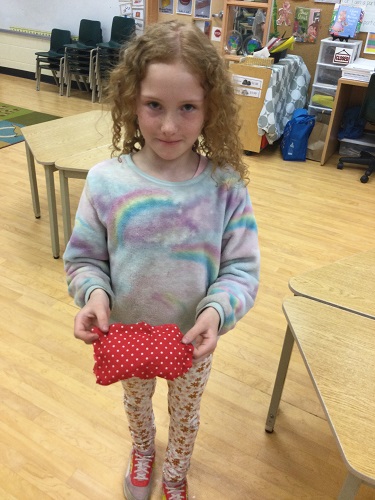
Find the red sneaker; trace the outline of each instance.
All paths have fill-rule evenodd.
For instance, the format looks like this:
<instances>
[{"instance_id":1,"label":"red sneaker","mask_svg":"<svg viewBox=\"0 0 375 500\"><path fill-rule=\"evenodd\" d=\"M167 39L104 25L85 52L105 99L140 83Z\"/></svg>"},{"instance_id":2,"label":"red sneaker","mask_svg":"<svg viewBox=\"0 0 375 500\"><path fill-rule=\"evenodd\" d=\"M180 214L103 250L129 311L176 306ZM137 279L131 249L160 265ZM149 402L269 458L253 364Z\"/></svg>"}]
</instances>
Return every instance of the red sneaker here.
<instances>
[{"instance_id":1,"label":"red sneaker","mask_svg":"<svg viewBox=\"0 0 375 500\"><path fill-rule=\"evenodd\" d=\"M127 472L124 481L124 493L127 500L148 500L150 496L151 486L151 480L155 458L155 452L151 455L143 455L133 448L130 457Z\"/></svg>"},{"instance_id":2,"label":"red sneaker","mask_svg":"<svg viewBox=\"0 0 375 500\"><path fill-rule=\"evenodd\" d=\"M177 484L172 485L168 484L163 480L162 484L163 494L162 500L188 500L188 491L187 482L185 479L182 483L175 485Z\"/></svg>"}]
</instances>

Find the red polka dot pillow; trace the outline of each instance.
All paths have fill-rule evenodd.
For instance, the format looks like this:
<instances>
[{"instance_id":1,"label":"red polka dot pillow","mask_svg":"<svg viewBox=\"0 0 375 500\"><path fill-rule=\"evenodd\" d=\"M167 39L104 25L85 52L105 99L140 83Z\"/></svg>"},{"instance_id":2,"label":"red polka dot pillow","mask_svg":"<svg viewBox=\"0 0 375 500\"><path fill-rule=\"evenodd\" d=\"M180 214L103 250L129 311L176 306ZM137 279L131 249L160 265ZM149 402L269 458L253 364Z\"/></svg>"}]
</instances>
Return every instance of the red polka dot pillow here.
<instances>
[{"instance_id":1,"label":"red polka dot pillow","mask_svg":"<svg viewBox=\"0 0 375 500\"><path fill-rule=\"evenodd\" d=\"M118 323L110 325L109 332L105 334L95 327L91 330L99 335L99 339L93 343L95 364L93 370L96 377L96 382L101 385L109 385L118 381L133 377L144 379L150 379L158 376L166 379L172 380L188 371L192 365L193 345L180 343L183 335L176 325L167 324L154 327L144 322L129 325Z\"/></svg>"}]
</instances>

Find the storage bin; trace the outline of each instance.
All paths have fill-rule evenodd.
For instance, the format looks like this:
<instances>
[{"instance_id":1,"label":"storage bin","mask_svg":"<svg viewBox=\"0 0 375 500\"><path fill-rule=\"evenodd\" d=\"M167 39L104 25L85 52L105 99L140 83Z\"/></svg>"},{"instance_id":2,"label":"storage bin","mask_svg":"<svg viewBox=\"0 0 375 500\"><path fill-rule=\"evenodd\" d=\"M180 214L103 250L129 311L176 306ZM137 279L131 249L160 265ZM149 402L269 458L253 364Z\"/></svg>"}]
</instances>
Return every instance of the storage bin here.
<instances>
[{"instance_id":1,"label":"storage bin","mask_svg":"<svg viewBox=\"0 0 375 500\"><path fill-rule=\"evenodd\" d=\"M323 85L319 85L313 84L311 98L311 104L318 107L323 108L332 109L335 95L336 93L336 86Z\"/></svg>"},{"instance_id":2,"label":"storage bin","mask_svg":"<svg viewBox=\"0 0 375 500\"><path fill-rule=\"evenodd\" d=\"M345 138L340 141L339 154L342 156L354 156L352 157L360 156L360 151L365 151L375 156L375 133L365 133L361 138L357 139L351 139Z\"/></svg>"},{"instance_id":3,"label":"storage bin","mask_svg":"<svg viewBox=\"0 0 375 500\"><path fill-rule=\"evenodd\" d=\"M321 45L319 58L319 62L330 64L334 64L340 66L345 66L348 62L352 62L359 57L362 45L362 40L352 40L349 42L343 42L336 40L334 41L328 38L321 40ZM337 55L335 59L336 47L339 54L343 51L343 55L348 54L352 49L352 52L349 60L344 60L344 58L337 57Z\"/></svg>"},{"instance_id":4,"label":"storage bin","mask_svg":"<svg viewBox=\"0 0 375 500\"><path fill-rule=\"evenodd\" d=\"M342 75L341 66L334 66L326 64L321 63L317 63L316 70L316 76L315 81L317 84L330 85L337 85L338 80Z\"/></svg>"},{"instance_id":5,"label":"storage bin","mask_svg":"<svg viewBox=\"0 0 375 500\"><path fill-rule=\"evenodd\" d=\"M314 116L318 116L324 114L329 117L331 113L331 109L318 106L319 105L313 106L309 104L308 109L308 111L309 115Z\"/></svg>"}]
</instances>

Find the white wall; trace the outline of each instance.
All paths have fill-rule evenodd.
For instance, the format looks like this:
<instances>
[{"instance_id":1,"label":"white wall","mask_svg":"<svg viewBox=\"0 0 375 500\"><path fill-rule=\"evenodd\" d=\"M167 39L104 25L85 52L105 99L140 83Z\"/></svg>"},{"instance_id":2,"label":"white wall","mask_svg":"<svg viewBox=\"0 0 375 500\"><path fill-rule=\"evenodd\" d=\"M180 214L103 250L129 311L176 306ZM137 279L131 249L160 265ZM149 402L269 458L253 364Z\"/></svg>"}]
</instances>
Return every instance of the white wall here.
<instances>
[{"instance_id":1,"label":"white wall","mask_svg":"<svg viewBox=\"0 0 375 500\"><path fill-rule=\"evenodd\" d=\"M2 67L31 72L35 72L35 63L36 59L35 52L40 51L48 51L50 46L50 39L48 38L33 37L12 33L0 32L0 67Z\"/></svg>"},{"instance_id":2,"label":"white wall","mask_svg":"<svg viewBox=\"0 0 375 500\"><path fill-rule=\"evenodd\" d=\"M1 0L0 29L8 29L13 26L34 30L50 31L54 28L70 30L73 36L77 36L81 19L86 19L97 20L101 22L103 33L103 40L106 41L109 39L112 20L114 16L120 15L120 8L118 0L5 0Z\"/></svg>"}]
</instances>

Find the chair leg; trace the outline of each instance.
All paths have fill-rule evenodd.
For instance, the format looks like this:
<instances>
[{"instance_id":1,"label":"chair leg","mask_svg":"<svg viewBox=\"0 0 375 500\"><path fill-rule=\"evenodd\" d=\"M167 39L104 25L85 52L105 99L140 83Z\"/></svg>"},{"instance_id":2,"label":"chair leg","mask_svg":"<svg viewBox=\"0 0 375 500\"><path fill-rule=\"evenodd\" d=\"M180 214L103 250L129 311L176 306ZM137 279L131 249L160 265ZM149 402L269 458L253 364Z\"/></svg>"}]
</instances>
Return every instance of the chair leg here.
<instances>
[{"instance_id":1,"label":"chair leg","mask_svg":"<svg viewBox=\"0 0 375 500\"><path fill-rule=\"evenodd\" d=\"M35 73L36 79L36 90L39 91L40 89L41 71L40 65L38 60L36 63L36 75Z\"/></svg>"},{"instance_id":2,"label":"chair leg","mask_svg":"<svg viewBox=\"0 0 375 500\"><path fill-rule=\"evenodd\" d=\"M375 160L374 163L368 167L364 174L361 176L360 181L363 183L367 183L371 174L375 171Z\"/></svg>"},{"instance_id":3,"label":"chair leg","mask_svg":"<svg viewBox=\"0 0 375 500\"><path fill-rule=\"evenodd\" d=\"M55 83L59 88L59 81L57 77L57 71L55 70L51 70Z\"/></svg>"},{"instance_id":4,"label":"chair leg","mask_svg":"<svg viewBox=\"0 0 375 500\"><path fill-rule=\"evenodd\" d=\"M59 80L59 95L62 96L63 96L64 92L64 81L65 77L64 72L64 58L61 58L60 61Z\"/></svg>"},{"instance_id":5,"label":"chair leg","mask_svg":"<svg viewBox=\"0 0 375 500\"><path fill-rule=\"evenodd\" d=\"M66 86L67 84L66 95L68 97L70 97L71 85L71 74L68 69L66 72Z\"/></svg>"}]
</instances>

